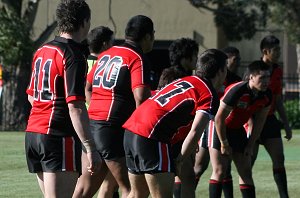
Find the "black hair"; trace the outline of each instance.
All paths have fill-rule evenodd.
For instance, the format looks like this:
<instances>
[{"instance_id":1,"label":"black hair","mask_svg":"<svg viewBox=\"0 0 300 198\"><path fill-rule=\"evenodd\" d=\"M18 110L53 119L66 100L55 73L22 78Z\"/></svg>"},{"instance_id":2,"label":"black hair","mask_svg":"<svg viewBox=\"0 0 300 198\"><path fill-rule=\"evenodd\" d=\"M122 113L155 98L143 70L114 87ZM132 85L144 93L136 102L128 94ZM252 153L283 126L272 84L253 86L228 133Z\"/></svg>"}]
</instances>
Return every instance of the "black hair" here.
<instances>
[{"instance_id":1,"label":"black hair","mask_svg":"<svg viewBox=\"0 0 300 198\"><path fill-rule=\"evenodd\" d=\"M181 70L177 68L179 67L173 66L172 67L166 68L163 70L159 79L158 85L157 89L161 89L162 88L173 81L183 77L187 75Z\"/></svg>"},{"instance_id":2,"label":"black hair","mask_svg":"<svg viewBox=\"0 0 300 198\"><path fill-rule=\"evenodd\" d=\"M175 65L181 66L180 61L184 58L193 58L191 57L195 54L198 54L199 48L198 44L193 40L189 38L180 38L182 39L178 39L171 43L171 44L169 47L169 57L171 66L177 66Z\"/></svg>"},{"instance_id":3,"label":"black hair","mask_svg":"<svg viewBox=\"0 0 300 198\"><path fill-rule=\"evenodd\" d=\"M142 15L138 15L133 17L128 21L125 31L125 38L128 39L138 42L142 40L142 39L146 34L150 34L151 36L155 36L153 35L154 31L153 22L149 17Z\"/></svg>"},{"instance_id":4,"label":"black hair","mask_svg":"<svg viewBox=\"0 0 300 198\"><path fill-rule=\"evenodd\" d=\"M103 46L103 42L109 42L112 38L113 32L110 28L103 26L99 26L91 30L87 36L87 43L89 46L90 52L98 54L101 50Z\"/></svg>"},{"instance_id":5,"label":"black hair","mask_svg":"<svg viewBox=\"0 0 300 198\"><path fill-rule=\"evenodd\" d=\"M58 31L61 32L72 33L78 31L80 27L84 25L84 22L89 20L91 16L91 12L89 7L87 3L83 0L62 0L59 4L56 10L56 16L58 24Z\"/></svg>"},{"instance_id":6,"label":"black hair","mask_svg":"<svg viewBox=\"0 0 300 198\"><path fill-rule=\"evenodd\" d=\"M260 71L265 71L270 69L269 65L264 62L265 61L260 60L256 60L249 64L247 68L246 69L243 79L244 80L246 81L249 80L249 77L252 73L252 75L256 75L260 73Z\"/></svg>"},{"instance_id":7,"label":"black hair","mask_svg":"<svg viewBox=\"0 0 300 198\"><path fill-rule=\"evenodd\" d=\"M226 54L220 50L214 49L209 49L205 51L198 57L198 58L196 66L196 75L200 77L207 78L209 79L214 78L219 70L224 71L225 68L226 70L226 64L227 58L228 58Z\"/></svg>"},{"instance_id":8,"label":"black hair","mask_svg":"<svg viewBox=\"0 0 300 198\"><path fill-rule=\"evenodd\" d=\"M238 50L237 48L232 46L229 46L222 49L222 51L226 54L236 54L234 55L240 54L239 48Z\"/></svg>"},{"instance_id":9,"label":"black hair","mask_svg":"<svg viewBox=\"0 0 300 198\"><path fill-rule=\"evenodd\" d=\"M260 45L260 50L263 51L263 49L270 49L280 44L280 42L278 38L273 35L269 35L265 37L264 37L261 42Z\"/></svg>"}]
</instances>

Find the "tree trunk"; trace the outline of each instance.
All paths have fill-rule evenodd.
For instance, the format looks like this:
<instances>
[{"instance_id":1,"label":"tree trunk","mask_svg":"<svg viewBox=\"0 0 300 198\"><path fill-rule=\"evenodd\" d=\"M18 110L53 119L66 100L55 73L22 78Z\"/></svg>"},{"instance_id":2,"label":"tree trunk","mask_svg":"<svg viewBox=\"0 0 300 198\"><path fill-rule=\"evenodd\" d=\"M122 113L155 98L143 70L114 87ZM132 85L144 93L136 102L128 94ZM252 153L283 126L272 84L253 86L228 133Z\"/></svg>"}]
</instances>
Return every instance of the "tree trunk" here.
<instances>
[{"instance_id":1,"label":"tree trunk","mask_svg":"<svg viewBox=\"0 0 300 198\"><path fill-rule=\"evenodd\" d=\"M3 87L1 106L2 110L1 129L7 131L24 130L26 126L30 108L30 104L27 100L27 96L25 92L29 81L30 75L30 70L27 65L23 65L28 68L21 68L21 64L17 66L11 66L6 79L4 82Z\"/></svg>"},{"instance_id":2,"label":"tree trunk","mask_svg":"<svg viewBox=\"0 0 300 198\"><path fill-rule=\"evenodd\" d=\"M297 59L297 66L298 80L298 89L299 89L300 81L300 43L297 43L296 45ZM299 92L299 107L300 107L300 90L297 91L299 91L298 94Z\"/></svg>"}]
</instances>

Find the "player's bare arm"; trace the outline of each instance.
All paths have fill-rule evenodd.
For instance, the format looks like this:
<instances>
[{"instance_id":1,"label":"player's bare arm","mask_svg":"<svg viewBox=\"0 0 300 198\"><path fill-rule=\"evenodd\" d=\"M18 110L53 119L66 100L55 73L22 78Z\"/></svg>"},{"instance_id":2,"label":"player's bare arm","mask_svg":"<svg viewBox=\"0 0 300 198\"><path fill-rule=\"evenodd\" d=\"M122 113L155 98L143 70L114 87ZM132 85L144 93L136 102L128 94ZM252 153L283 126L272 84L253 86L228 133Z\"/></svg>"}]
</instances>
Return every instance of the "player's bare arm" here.
<instances>
[{"instance_id":1,"label":"player's bare arm","mask_svg":"<svg viewBox=\"0 0 300 198\"><path fill-rule=\"evenodd\" d=\"M72 101L68 103L69 112L73 126L78 136L85 147L87 152L87 156L90 163L90 167L87 167L89 171L91 174L99 169L102 161L98 152L96 152L96 149L94 141L90 132L88 115L84 101Z\"/></svg>"},{"instance_id":2,"label":"player's bare arm","mask_svg":"<svg viewBox=\"0 0 300 198\"><path fill-rule=\"evenodd\" d=\"M92 86L87 80L86 84L85 89L86 103L89 104L90 102L91 97L92 93Z\"/></svg>"},{"instance_id":3,"label":"player's bare arm","mask_svg":"<svg viewBox=\"0 0 300 198\"><path fill-rule=\"evenodd\" d=\"M143 87L138 87L133 90L133 93L136 104L136 107L140 106L145 100L151 96L151 92L149 87L147 86L141 86Z\"/></svg>"},{"instance_id":4,"label":"player's bare arm","mask_svg":"<svg viewBox=\"0 0 300 198\"><path fill-rule=\"evenodd\" d=\"M284 125L284 127L286 134L285 138L288 140L290 140L292 137L292 129L290 127L289 122L286 115L285 107L284 107L281 95L277 95L272 97L275 97L275 100L276 108L280 117L280 118Z\"/></svg>"},{"instance_id":5,"label":"player's bare arm","mask_svg":"<svg viewBox=\"0 0 300 198\"><path fill-rule=\"evenodd\" d=\"M252 122L249 129L251 130L250 133L251 134L249 139L247 147L245 149L245 154L248 155L252 155L253 153L253 147L257 139L259 138L264 125L269 111L270 110L270 106L266 106L268 107L263 108L257 112L256 112Z\"/></svg>"},{"instance_id":6,"label":"player's bare arm","mask_svg":"<svg viewBox=\"0 0 300 198\"><path fill-rule=\"evenodd\" d=\"M229 145L226 134L226 128L225 121L227 117L230 113L232 109L233 108L222 101L220 101L220 105L217 113L215 117L215 124L218 137L221 143L221 153L223 154L230 155L231 153L231 148Z\"/></svg>"},{"instance_id":7,"label":"player's bare arm","mask_svg":"<svg viewBox=\"0 0 300 198\"><path fill-rule=\"evenodd\" d=\"M28 96L28 100L30 103L32 107L33 103L34 99L33 96L29 95Z\"/></svg>"},{"instance_id":8,"label":"player's bare arm","mask_svg":"<svg viewBox=\"0 0 300 198\"><path fill-rule=\"evenodd\" d=\"M205 128L209 121L209 116L206 114L200 111L197 111L190 131L189 132L182 145L181 152L178 156L176 161L178 166L179 170L177 169L179 172L183 161L187 156L190 156L193 151L195 151L198 144L198 142Z\"/></svg>"}]
</instances>

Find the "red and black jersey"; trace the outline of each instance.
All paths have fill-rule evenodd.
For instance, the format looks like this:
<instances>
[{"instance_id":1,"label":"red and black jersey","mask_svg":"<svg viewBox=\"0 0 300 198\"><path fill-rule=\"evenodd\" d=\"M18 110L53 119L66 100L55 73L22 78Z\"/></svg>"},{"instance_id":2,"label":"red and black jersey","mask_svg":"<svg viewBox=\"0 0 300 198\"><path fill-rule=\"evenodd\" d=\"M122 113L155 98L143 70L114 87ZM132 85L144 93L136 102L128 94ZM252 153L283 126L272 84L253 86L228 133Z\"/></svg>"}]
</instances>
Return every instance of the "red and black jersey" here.
<instances>
[{"instance_id":1,"label":"red and black jersey","mask_svg":"<svg viewBox=\"0 0 300 198\"><path fill-rule=\"evenodd\" d=\"M272 105L270 110L268 114L269 115L273 115L275 110L275 101L276 95L281 95L282 93L282 81L283 73L281 68L277 64L273 64L270 78L269 89L271 89L273 96Z\"/></svg>"},{"instance_id":2,"label":"red and black jersey","mask_svg":"<svg viewBox=\"0 0 300 198\"><path fill-rule=\"evenodd\" d=\"M118 125L122 125L132 113L136 107L136 106L133 94L133 90L138 87L149 86L150 84L150 69L142 52L142 50L127 43L122 46L114 46L99 55L97 62L89 73L87 80L92 86L92 95L88 111L90 119L107 121Z\"/></svg>"},{"instance_id":3,"label":"red and black jersey","mask_svg":"<svg viewBox=\"0 0 300 198\"><path fill-rule=\"evenodd\" d=\"M127 120L123 126L124 128L137 134L151 139L155 139L162 142L170 143L171 139L179 130L182 127L188 126L192 122L197 111L205 112L211 119L216 113L219 105L219 101L217 93L210 82L210 81L194 76L189 76L184 78L176 80L165 87L152 97L148 99L139 107L135 110L131 117ZM186 138L186 134L181 138L182 139Z\"/></svg>"},{"instance_id":4,"label":"red and black jersey","mask_svg":"<svg viewBox=\"0 0 300 198\"><path fill-rule=\"evenodd\" d=\"M267 89L266 91L255 94L253 92L250 88L248 82L239 82L229 86L225 91L224 95L221 99L226 105L234 107L228 116L225 121L226 126L229 128L235 129L243 127L243 126L254 113L263 108L270 105L272 100L272 94L270 89Z\"/></svg>"},{"instance_id":5,"label":"red and black jersey","mask_svg":"<svg viewBox=\"0 0 300 198\"><path fill-rule=\"evenodd\" d=\"M31 132L35 132L45 134L49 134L61 136L73 136L75 133L69 114L67 103L76 100L85 100L85 92L84 94L87 70L87 64L86 59L89 53L87 46L77 43L73 40L60 37L55 37L54 40L44 45L36 51L33 59L31 80L26 93L32 96L34 100L29 119L26 131Z\"/></svg>"},{"instance_id":6,"label":"red and black jersey","mask_svg":"<svg viewBox=\"0 0 300 198\"><path fill-rule=\"evenodd\" d=\"M222 97L226 88L230 85L234 83L236 83L242 81L242 78L234 73L227 69L227 74L224 82L222 86L218 92L220 98Z\"/></svg>"}]
</instances>

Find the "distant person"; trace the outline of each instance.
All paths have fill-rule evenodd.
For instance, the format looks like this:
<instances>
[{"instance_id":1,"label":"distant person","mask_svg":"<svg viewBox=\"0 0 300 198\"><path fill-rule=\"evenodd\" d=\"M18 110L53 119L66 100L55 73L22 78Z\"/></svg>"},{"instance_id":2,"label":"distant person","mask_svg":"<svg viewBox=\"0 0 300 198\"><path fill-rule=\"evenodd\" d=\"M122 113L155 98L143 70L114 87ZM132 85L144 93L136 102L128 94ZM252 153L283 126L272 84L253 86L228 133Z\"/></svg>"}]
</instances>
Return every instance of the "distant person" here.
<instances>
[{"instance_id":1,"label":"distant person","mask_svg":"<svg viewBox=\"0 0 300 198\"><path fill-rule=\"evenodd\" d=\"M90 71L92 67L95 63L100 53L112 47L114 40L114 33L110 28L103 26L99 26L97 27L96 27L89 32L87 36L87 43L89 47L90 53L90 55L88 56L88 60L89 70L87 71Z\"/></svg>"},{"instance_id":2,"label":"distant person","mask_svg":"<svg viewBox=\"0 0 300 198\"><path fill-rule=\"evenodd\" d=\"M90 9L86 2L81 0L64 0L59 3L56 10L59 34L54 40L40 47L36 52L33 58L31 81L26 92L32 107L26 130L25 143L26 156L29 172L37 174L37 178L39 185L44 197L72 197L78 177L81 173L81 160L82 144L85 151L86 158L84 163L83 170L91 174L95 173L100 166L101 160L99 153L97 152L94 140L90 132L88 115L85 104L85 80L86 82L88 48L80 43L86 38L89 29L91 16Z\"/></svg>"},{"instance_id":3,"label":"distant person","mask_svg":"<svg viewBox=\"0 0 300 198\"><path fill-rule=\"evenodd\" d=\"M123 126L126 129L124 137L124 146L126 159L131 187L131 191L128 197L146 197L147 195L144 189L149 188L152 197L173 197L173 191L175 171L175 166L177 170L177 175L181 175L182 164L195 150L199 139L203 131L209 120L213 118L219 105L219 99L216 91L222 84L226 75L226 61L227 57L223 52L213 49L209 49L200 55L197 65L195 76L190 76L179 79L167 85L152 97L147 100L139 107L133 113ZM172 154L171 142L172 138L178 131L178 128L191 124L190 131L181 137L184 141L180 150L176 158Z\"/></svg>"},{"instance_id":4,"label":"distant person","mask_svg":"<svg viewBox=\"0 0 300 198\"><path fill-rule=\"evenodd\" d=\"M279 194L281 198L288 198L288 191L286 171L284 163L284 153L283 144L281 136L281 125L275 115L276 109L279 115L282 122L286 133L285 138L289 141L292 137L292 130L289 125L282 99L282 81L283 73L281 68L278 64L280 55L280 43L279 39L272 35L270 35L263 38L260 45L260 49L262 53L262 59L269 67L271 73L271 77L269 87L272 91L273 96L272 105L262 132L258 141L256 142L254 152L253 161L253 165L258 154L259 144L263 145L272 159L273 169L273 176L278 188Z\"/></svg>"},{"instance_id":5,"label":"distant person","mask_svg":"<svg viewBox=\"0 0 300 198\"><path fill-rule=\"evenodd\" d=\"M255 197L255 188L252 176L251 156L253 151L253 147L261 132L269 110L272 99L271 90L268 89L268 85L270 77L270 73L267 65L262 61L254 61L247 67L247 71L248 80L232 84L225 90L225 94L221 99L220 106L213 123L210 130L205 131L211 160L212 168L213 169L209 184L209 193L211 198L217 198L221 197L222 189L222 184L228 164L233 160L239 175L239 181L241 193L243 198L251 198ZM244 125L248 122L248 131L245 130Z\"/></svg>"},{"instance_id":6,"label":"distant person","mask_svg":"<svg viewBox=\"0 0 300 198\"><path fill-rule=\"evenodd\" d=\"M83 171L76 188L74 197L92 197L97 191L105 176L110 171L117 182L123 198L127 197L130 191L130 186L125 159L123 143L124 130L122 126L136 108L146 100L150 95L150 79L149 75L150 69L145 59L145 53L150 52L153 47L155 30L152 20L148 17L142 15L138 15L131 18L127 24L125 31L125 43L121 46L114 46L99 55L97 62L88 75L86 89L86 95L91 95L90 106L88 111L91 125L91 130L96 142L97 149L101 154L105 162L101 170L91 175L87 171ZM86 156L83 153L83 160Z\"/></svg>"}]
</instances>

